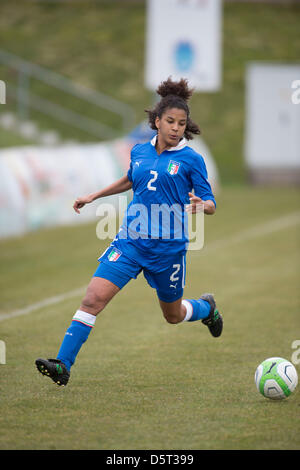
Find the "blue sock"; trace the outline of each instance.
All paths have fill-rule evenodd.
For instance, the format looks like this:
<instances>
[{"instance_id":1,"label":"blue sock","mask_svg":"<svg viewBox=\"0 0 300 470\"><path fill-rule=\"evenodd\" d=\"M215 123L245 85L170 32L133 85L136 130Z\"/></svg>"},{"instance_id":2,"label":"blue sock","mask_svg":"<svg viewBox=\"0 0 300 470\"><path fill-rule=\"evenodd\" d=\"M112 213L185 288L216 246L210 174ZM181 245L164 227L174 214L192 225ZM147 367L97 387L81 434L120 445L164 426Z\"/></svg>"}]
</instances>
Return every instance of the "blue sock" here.
<instances>
[{"instance_id":1,"label":"blue sock","mask_svg":"<svg viewBox=\"0 0 300 470\"><path fill-rule=\"evenodd\" d=\"M201 299L195 300L197 299L187 299L182 301L186 308L187 312L186 316L185 321L190 321L190 322L199 320L205 318L209 315L211 306L210 305L206 300Z\"/></svg>"},{"instance_id":2,"label":"blue sock","mask_svg":"<svg viewBox=\"0 0 300 470\"><path fill-rule=\"evenodd\" d=\"M74 363L78 353L80 349L83 344L87 339L95 323L96 317L83 311L78 310L74 316L70 326L67 331L64 338L58 353L57 358L63 362L68 370L69 372L71 367Z\"/></svg>"}]
</instances>

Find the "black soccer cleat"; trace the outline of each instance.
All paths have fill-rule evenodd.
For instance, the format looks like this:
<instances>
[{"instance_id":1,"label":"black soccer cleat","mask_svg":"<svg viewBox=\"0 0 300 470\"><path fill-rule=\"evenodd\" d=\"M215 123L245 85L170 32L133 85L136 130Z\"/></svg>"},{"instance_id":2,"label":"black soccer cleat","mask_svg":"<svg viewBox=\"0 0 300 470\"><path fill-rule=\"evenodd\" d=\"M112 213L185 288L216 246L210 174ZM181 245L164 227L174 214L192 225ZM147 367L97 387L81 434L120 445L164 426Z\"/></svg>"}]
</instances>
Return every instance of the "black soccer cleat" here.
<instances>
[{"instance_id":1,"label":"black soccer cleat","mask_svg":"<svg viewBox=\"0 0 300 470\"><path fill-rule=\"evenodd\" d=\"M223 320L222 316L216 307L216 303L212 294L203 294L200 298L203 300L207 301L210 305L211 306L209 315L205 318L201 322L206 325L208 328L213 337L218 337L221 335L223 328Z\"/></svg>"},{"instance_id":2,"label":"black soccer cleat","mask_svg":"<svg viewBox=\"0 0 300 470\"><path fill-rule=\"evenodd\" d=\"M43 375L50 377L57 385L62 386L66 386L70 378L70 374L66 367L60 360L56 359L44 359L39 358L35 362L37 368L39 372Z\"/></svg>"}]
</instances>

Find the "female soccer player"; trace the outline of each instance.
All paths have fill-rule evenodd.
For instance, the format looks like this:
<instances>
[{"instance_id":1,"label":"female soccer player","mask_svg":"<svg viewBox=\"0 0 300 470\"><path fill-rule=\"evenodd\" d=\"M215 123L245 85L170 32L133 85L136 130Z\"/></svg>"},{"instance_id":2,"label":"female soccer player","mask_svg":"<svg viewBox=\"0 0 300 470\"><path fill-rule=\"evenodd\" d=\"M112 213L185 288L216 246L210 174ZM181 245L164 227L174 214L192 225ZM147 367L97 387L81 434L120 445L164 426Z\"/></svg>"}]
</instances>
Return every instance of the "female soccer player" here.
<instances>
[{"instance_id":1,"label":"female soccer player","mask_svg":"<svg viewBox=\"0 0 300 470\"><path fill-rule=\"evenodd\" d=\"M96 193L76 199L73 208L78 213L88 203L107 196L133 189L133 199L127 208L121 228L111 244L99 259L100 263L89 285L79 308L75 314L63 340L56 359L36 359L36 365L40 373L48 376L59 385L67 385L70 375L70 370L82 345L86 341L91 330L95 324L96 317L122 288L142 271L150 286L156 289L161 309L167 322L174 324L185 321L202 320L214 337L220 336L223 328L223 319L217 309L213 294L204 294L198 299L182 299L185 279L185 257L188 245L186 226L187 222L187 210L194 213L201 207L205 214L214 214L216 206L215 199L208 181L206 167L202 157L187 145L187 141L193 138L193 134L200 134L200 128L191 120L188 101L193 93L185 79L175 82L169 79L160 84L156 92L162 97L153 110L147 110L150 126L157 131L157 135L148 143L135 145L132 149L130 167L127 174L114 183Z\"/></svg>"}]
</instances>

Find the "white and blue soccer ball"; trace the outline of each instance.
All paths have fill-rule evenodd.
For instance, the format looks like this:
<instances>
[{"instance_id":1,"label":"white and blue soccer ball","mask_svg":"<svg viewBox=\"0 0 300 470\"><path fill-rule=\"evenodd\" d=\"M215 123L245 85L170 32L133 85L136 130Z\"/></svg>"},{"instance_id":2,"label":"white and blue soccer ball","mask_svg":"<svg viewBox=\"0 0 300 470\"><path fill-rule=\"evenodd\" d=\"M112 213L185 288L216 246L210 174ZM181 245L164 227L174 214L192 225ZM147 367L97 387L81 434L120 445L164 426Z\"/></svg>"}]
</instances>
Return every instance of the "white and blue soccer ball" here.
<instances>
[{"instance_id":1,"label":"white and blue soccer ball","mask_svg":"<svg viewBox=\"0 0 300 470\"><path fill-rule=\"evenodd\" d=\"M255 382L257 389L264 397L276 400L280 400L290 396L295 389L298 383L298 377L297 372L293 364L284 358L276 357L272 357L263 361L257 368L255 374Z\"/></svg>"}]
</instances>

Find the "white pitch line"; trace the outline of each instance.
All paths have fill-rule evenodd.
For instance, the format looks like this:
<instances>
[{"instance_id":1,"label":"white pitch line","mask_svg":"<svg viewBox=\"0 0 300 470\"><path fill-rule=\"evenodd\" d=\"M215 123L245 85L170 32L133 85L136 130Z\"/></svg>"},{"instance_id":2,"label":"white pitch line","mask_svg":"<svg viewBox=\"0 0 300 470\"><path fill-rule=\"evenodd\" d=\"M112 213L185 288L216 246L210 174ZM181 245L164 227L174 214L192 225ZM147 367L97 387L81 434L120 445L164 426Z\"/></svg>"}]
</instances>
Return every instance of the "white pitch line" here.
<instances>
[{"instance_id":1,"label":"white pitch line","mask_svg":"<svg viewBox=\"0 0 300 470\"><path fill-rule=\"evenodd\" d=\"M276 219L274 219L263 224L260 224L254 227L240 232L234 236L227 239L218 240L204 247L203 254L216 249L224 248L237 243L242 242L273 233L277 231L289 228L296 225L300 224L300 211L298 211ZM67 299L68 299L83 295L86 289L86 286L55 296L50 297L21 309L16 310L6 314L0 314L0 323L1 321L29 314L44 307L57 304Z\"/></svg>"},{"instance_id":2,"label":"white pitch line","mask_svg":"<svg viewBox=\"0 0 300 470\"><path fill-rule=\"evenodd\" d=\"M268 235L277 231L289 228L296 225L300 224L300 210L286 215L255 226L242 231L226 239L217 240L207 245L204 245L203 254L210 251L222 248L226 248L235 244L267 235Z\"/></svg>"},{"instance_id":3,"label":"white pitch line","mask_svg":"<svg viewBox=\"0 0 300 470\"><path fill-rule=\"evenodd\" d=\"M30 305L24 308L16 310L6 314L0 314L0 321L13 318L31 313L44 307L52 305L57 304L67 299L76 297L82 295L85 291L86 287L82 287L62 294L47 298L36 303Z\"/></svg>"}]
</instances>

